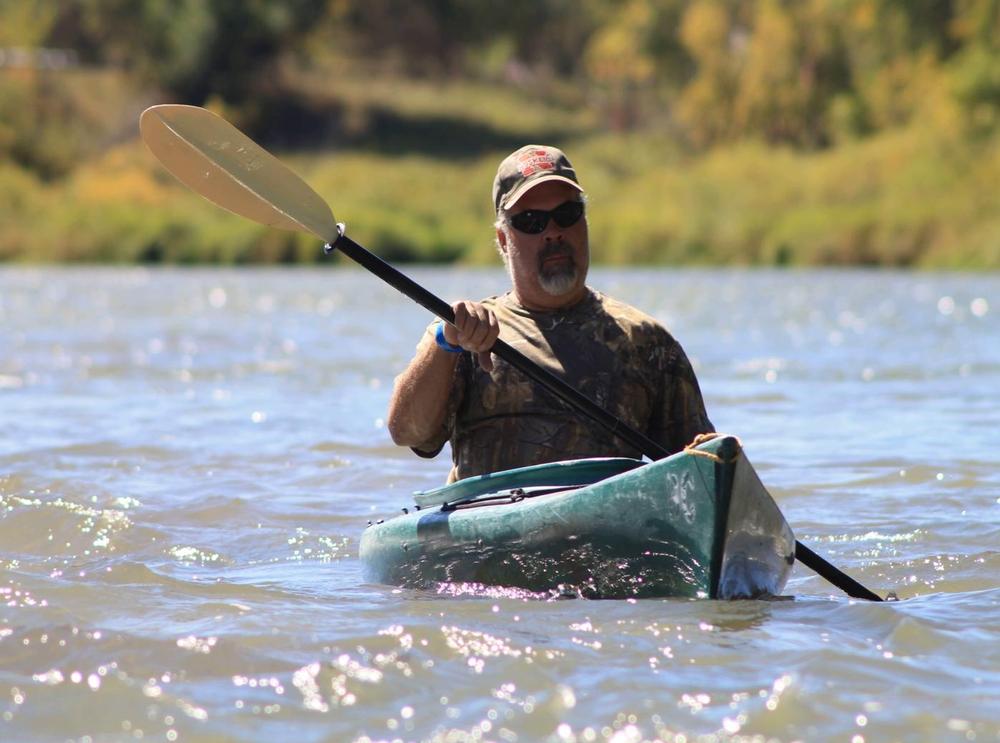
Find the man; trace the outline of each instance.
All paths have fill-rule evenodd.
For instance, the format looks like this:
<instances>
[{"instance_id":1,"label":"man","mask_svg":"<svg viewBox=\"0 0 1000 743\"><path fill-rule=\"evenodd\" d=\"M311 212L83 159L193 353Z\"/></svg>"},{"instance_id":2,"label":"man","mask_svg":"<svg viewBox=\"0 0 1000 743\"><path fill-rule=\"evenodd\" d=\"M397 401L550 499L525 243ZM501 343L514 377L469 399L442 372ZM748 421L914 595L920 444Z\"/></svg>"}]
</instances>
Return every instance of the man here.
<instances>
[{"instance_id":1,"label":"man","mask_svg":"<svg viewBox=\"0 0 1000 743\"><path fill-rule=\"evenodd\" d=\"M396 380L386 423L394 441L425 457L435 457L450 439L454 464L448 481L531 464L594 456L641 456L639 452L488 351L498 337L673 453L680 450L698 434L714 431L706 413L696 377L679 343L651 317L586 286L590 245L582 188L566 154L553 147L528 144L501 162L493 186L497 244L511 279L512 291L477 302L465 300L454 303L455 325L433 322L418 344L416 355Z\"/></svg>"}]
</instances>

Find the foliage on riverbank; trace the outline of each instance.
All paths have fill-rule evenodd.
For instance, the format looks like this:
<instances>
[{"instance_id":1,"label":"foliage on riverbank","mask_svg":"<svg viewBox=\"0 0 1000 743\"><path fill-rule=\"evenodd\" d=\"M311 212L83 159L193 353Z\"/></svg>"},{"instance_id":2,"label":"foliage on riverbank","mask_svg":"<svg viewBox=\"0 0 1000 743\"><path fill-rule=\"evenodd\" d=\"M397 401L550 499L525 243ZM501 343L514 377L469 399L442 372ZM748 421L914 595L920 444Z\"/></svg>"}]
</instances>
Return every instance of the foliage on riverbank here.
<instances>
[{"instance_id":1,"label":"foliage on riverbank","mask_svg":"<svg viewBox=\"0 0 1000 743\"><path fill-rule=\"evenodd\" d=\"M565 143L589 190L592 244L595 261L604 263L859 264L963 268L1000 268L1000 214L994 185L1000 182L1000 142L995 140L972 147L940 139L917 129L893 133L835 150L809 154L747 143L694 158L680 157L651 137L583 137ZM249 263L321 260L321 248L310 237L263 228L217 209L175 183L137 142L117 147L57 184L47 184L17 167L0 166L0 204L8 205L0 234L0 259L21 261L190 262ZM390 156L374 153L328 153L285 157L329 203L357 241L389 260L494 262L489 189L499 152L458 163L420 155Z\"/></svg>"},{"instance_id":2,"label":"foliage on riverbank","mask_svg":"<svg viewBox=\"0 0 1000 743\"><path fill-rule=\"evenodd\" d=\"M558 0L510 3L501 14L488 1L411 7L407 34L397 34L388 20L400 9L381 0L295 1L277 13L268 4L184 3L168 17L157 0L25 0L0 10L0 261L296 263L322 259L321 249L308 237L267 230L213 208L172 181L136 140L136 116L148 104L168 100L210 105L281 156L324 196L358 241L390 260L494 262L489 188L497 161L528 140L557 144L568 150L589 192L593 257L606 263L861 264L1000 269L1000 210L993 197L1000 179L1000 5L990 0L896 3L887 0L791 1L633 0L623 4L587 0L569 17ZM538 36L524 36L521 15L540 19Z\"/></svg>"}]
</instances>

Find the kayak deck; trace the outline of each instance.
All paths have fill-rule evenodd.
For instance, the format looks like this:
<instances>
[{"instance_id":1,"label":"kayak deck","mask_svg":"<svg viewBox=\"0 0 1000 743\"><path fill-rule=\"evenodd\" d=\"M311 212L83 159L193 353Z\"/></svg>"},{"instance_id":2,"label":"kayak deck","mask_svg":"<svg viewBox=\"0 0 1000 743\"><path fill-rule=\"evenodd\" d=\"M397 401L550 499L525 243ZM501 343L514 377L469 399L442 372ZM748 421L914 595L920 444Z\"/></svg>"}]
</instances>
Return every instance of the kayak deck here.
<instances>
[{"instance_id":1,"label":"kayak deck","mask_svg":"<svg viewBox=\"0 0 1000 743\"><path fill-rule=\"evenodd\" d=\"M780 594L794 561L794 536L733 436L722 436L652 464L626 459L601 459L539 465L469 480L417 495L419 509L367 527L359 551L366 577L375 582L423 588L443 583L476 583L541 591L572 587L585 597L606 598L675 596L682 597L745 598Z\"/></svg>"}]
</instances>

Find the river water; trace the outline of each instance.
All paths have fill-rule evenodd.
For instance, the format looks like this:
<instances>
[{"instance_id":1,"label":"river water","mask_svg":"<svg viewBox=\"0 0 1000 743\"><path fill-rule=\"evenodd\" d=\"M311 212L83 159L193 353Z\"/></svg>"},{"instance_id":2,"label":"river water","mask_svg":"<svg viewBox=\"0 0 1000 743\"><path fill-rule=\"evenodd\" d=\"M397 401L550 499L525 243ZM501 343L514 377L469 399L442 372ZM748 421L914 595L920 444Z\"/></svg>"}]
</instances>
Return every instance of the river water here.
<instances>
[{"instance_id":1,"label":"river water","mask_svg":"<svg viewBox=\"0 0 1000 743\"><path fill-rule=\"evenodd\" d=\"M1000 276L849 271L595 270L592 284L657 316L680 339L695 364L715 427L737 435L801 541L879 593L894 591L901 601L879 604L851 601L799 564L781 601L596 601L548 598L458 585L420 592L364 583L356 553L365 524L408 505L410 491L439 485L448 469L444 456L427 462L393 446L382 423L393 376L408 358L429 314L358 269L175 270L5 268L0 277L0 741L117 740L474 741L1000 741ZM493 294L505 288L503 272L418 269L411 275L446 299Z\"/></svg>"}]
</instances>

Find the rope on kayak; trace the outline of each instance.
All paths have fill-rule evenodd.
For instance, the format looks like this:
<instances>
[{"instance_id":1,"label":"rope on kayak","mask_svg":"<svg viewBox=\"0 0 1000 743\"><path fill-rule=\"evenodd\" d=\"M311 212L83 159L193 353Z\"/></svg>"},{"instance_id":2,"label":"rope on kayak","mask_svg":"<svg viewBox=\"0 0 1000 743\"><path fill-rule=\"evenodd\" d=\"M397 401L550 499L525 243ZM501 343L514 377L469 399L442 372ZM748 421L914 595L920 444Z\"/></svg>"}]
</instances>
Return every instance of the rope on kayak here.
<instances>
[{"instance_id":1,"label":"rope on kayak","mask_svg":"<svg viewBox=\"0 0 1000 743\"><path fill-rule=\"evenodd\" d=\"M702 444L720 437L728 436L728 434L712 432L697 434L692 442L684 447L684 452L695 456L705 457L712 460L717 463L723 464L727 464L737 461L738 455L731 460L726 460L714 453L696 448ZM741 440L737 437L733 436L737 443L741 451L743 447Z\"/></svg>"}]
</instances>

